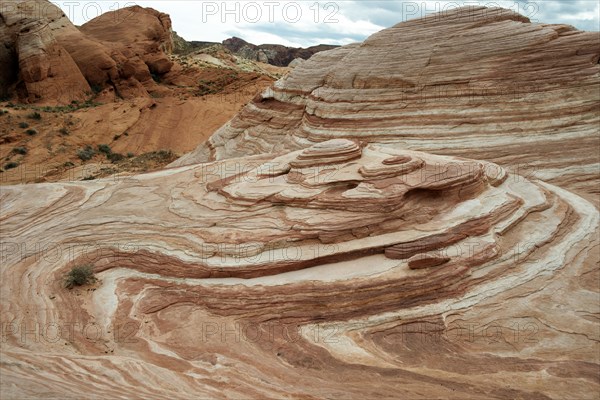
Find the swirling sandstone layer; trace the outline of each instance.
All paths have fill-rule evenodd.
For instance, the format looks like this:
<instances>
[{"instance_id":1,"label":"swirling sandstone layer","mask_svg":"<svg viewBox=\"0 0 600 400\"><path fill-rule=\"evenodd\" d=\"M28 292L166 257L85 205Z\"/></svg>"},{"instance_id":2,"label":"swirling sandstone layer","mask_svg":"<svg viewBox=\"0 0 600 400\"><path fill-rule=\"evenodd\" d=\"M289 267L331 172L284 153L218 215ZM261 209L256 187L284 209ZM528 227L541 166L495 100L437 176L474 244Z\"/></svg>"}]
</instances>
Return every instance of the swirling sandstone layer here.
<instances>
[{"instance_id":1,"label":"swirling sandstone layer","mask_svg":"<svg viewBox=\"0 0 600 400\"><path fill-rule=\"evenodd\" d=\"M494 164L336 139L295 151L219 161L126 178L79 183L3 187L1 192L2 258L0 303L2 314L2 398L46 397L129 398L456 398L594 398L599 389L598 214L594 206L576 195L546 183L529 181ZM93 287L64 290L60 280L72 266L91 263L99 280Z\"/></svg>"},{"instance_id":2,"label":"swirling sandstone layer","mask_svg":"<svg viewBox=\"0 0 600 400\"><path fill-rule=\"evenodd\" d=\"M403 148L493 161L520 175L545 180L573 190L598 204L598 181L600 174L600 37L597 32L579 31L570 26L532 23L525 17L508 10L496 8L466 7L402 23L373 35L364 42L317 54L259 96L194 152L173 164L180 165L266 152L301 149L332 138L348 138L363 141L399 145Z\"/></svg>"}]
</instances>

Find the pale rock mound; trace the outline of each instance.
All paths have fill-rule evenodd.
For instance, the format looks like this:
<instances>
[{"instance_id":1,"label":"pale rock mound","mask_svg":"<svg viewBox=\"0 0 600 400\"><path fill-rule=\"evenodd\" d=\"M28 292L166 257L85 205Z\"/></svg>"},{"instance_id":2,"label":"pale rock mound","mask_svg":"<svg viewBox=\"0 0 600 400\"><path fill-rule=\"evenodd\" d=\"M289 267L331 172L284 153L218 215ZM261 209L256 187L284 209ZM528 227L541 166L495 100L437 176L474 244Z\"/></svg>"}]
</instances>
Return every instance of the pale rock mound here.
<instances>
[{"instance_id":1,"label":"pale rock mound","mask_svg":"<svg viewBox=\"0 0 600 400\"><path fill-rule=\"evenodd\" d=\"M399 144L404 148L490 160L499 163L515 173L556 183L597 201L600 170L600 96L600 37L597 32L581 32L570 26L532 23L526 18L509 10L496 8L466 7L402 23L373 35L362 43L316 54L251 102L234 118L195 151L179 160L173 165L181 165L266 152L301 149L332 138L346 138L385 144Z\"/></svg>"}]
</instances>

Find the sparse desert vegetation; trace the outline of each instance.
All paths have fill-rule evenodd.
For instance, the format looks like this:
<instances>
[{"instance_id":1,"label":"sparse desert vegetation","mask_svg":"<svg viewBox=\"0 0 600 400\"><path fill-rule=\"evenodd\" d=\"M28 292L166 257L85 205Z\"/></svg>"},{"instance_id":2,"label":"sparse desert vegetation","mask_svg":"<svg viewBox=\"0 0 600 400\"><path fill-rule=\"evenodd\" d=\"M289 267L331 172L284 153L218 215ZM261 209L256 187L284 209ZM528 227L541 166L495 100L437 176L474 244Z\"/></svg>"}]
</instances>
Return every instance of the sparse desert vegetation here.
<instances>
[{"instance_id":1,"label":"sparse desert vegetation","mask_svg":"<svg viewBox=\"0 0 600 400\"><path fill-rule=\"evenodd\" d=\"M71 289L77 286L82 286L96 282L96 277L94 276L93 267L88 264L85 265L75 266L71 268L64 278L64 285L66 289Z\"/></svg>"}]
</instances>

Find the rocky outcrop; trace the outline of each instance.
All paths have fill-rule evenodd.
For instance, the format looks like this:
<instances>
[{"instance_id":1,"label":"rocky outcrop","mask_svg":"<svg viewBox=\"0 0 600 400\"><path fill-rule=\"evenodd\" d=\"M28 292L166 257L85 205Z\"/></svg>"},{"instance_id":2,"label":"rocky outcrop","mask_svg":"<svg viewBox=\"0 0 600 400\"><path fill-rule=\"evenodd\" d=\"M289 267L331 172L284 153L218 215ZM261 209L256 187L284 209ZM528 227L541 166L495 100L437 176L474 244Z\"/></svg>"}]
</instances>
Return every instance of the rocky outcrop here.
<instances>
[{"instance_id":1,"label":"rocky outcrop","mask_svg":"<svg viewBox=\"0 0 600 400\"><path fill-rule=\"evenodd\" d=\"M179 165L267 152L299 149L333 138L346 138L375 143L394 144L403 148L492 160L516 173L553 182L576 191L591 200L597 201L599 168L600 80L600 38L596 32L581 32L570 26L532 23L526 18L509 10L477 7L466 7L402 23L373 35L364 42L316 54L249 104L232 120L195 151L174 164Z\"/></svg>"},{"instance_id":2,"label":"rocky outcrop","mask_svg":"<svg viewBox=\"0 0 600 400\"><path fill-rule=\"evenodd\" d=\"M281 45L268 44L258 45L251 44L240 38L236 37L232 37L223 41L223 46L236 55L247 59L254 60L278 66L288 66L294 59L308 59L316 53L333 49L339 47L334 45L319 45L306 48L292 48Z\"/></svg>"},{"instance_id":3,"label":"rocky outcrop","mask_svg":"<svg viewBox=\"0 0 600 400\"><path fill-rule=\"evenodd\" d=\"M192 43L188 42L183 38L176 33L178 32L173 31L172 37L173 43L173 53L178 54L188 54L192 49Z\"/></svg>"},{"instance_id":4,"label":"rocky outcrop","mask_svg":"<svg viewBox=\"0 0 600 400\"><path fill-rule=\"evenodd\" d=\"M3 333L2 397L164 397L259 398L283 396L365 398L593 398L598 388L598 284L598 214L590 203L558 187L512 175L495 164L337 139L292 152L219 161L117 180L5 187L1 193L3 267L0 271ZM99 281L89 288L63 289L62 279L72 266L91 264Z\"/></svg>"},{"instance_id":5,"label":"rocky outcrop","mask_svg":"<svg viewBox=\"0 0 600 400\"><path fill-rule=\"evenodd\" d=\"M56 34L58 29L75 29L59 8L42 1L16 2L2 6L0 22L0 41L4 44L0 50L2 62L0 67L2 77L0 85L5 98L16 92L21 100L29 102L51 99L59 103L69 103L73 100L85 100L91 92L91 88L70 54L62 44ZM48 8L40 8L43 3Z\"/></svg>"},{"instance_id":6,"label":"rocky outcrop","mask_svg":"<svg viewBox=\"0 0 600 400\"><path fill-rule=\"evenodd\" d=\"M84 25L80 30L72 24L59 8L45 0L17 0L1 9L2 17L0 24L0 39L6 44L0 54L2 61L2 91L8 95L17 93L19 101L64 104L88 98L94 92L109 88L122 98L149 97L148 92L156 88L151 74L162 75L170 71L173 64L166 54L172 50L171 25L169 17L154 10L135 6L104 14ZM18 71L13 70L18 64Z\"/></svg>"},{"instance_id":7,"label":"rocky outcrop","mask_svg":"<svg viewBox=\"0 0 600 400\"><path fill-rule=\"evenodd\" d=\"M88 36L100 41L108 47L113 47L122 53L128 58L129 66L133 64L132 60L141 60L146 65L150 72L157 75L162 75L170 71L173 64L167 55L173 51L173 43L171 21L168 15L149 8L144 8L137 6L133 6L124 9L105 13L85 24L81 27L81 31Z\"/></svg>"}]
</instances>

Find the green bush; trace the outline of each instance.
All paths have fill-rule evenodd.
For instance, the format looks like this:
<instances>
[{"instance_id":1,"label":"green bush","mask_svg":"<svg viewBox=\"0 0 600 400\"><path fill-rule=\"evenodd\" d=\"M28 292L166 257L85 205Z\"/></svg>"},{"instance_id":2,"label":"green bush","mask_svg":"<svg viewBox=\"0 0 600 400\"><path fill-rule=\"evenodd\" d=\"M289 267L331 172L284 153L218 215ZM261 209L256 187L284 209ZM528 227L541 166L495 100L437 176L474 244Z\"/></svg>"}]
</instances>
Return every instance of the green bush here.
<instances>
[{"instance_id":1,"label":"green bush","mask_svg":"<svg viewBox=\"0 0 600 400\"><path fill-rule=\"evenodd\" d=\"M93 269L91 265L74 266L67 274L64 281L64 285L67 289L71 289L75 286L80 286L95 282L97 280L94 276Z\"/></svg>"},{"instance_id":2,"label":"green bush","mask_svg":"<svg viewBox=\"0 0 600 400\"><path fill-rule=\"evenodd\" d=\"M7 170L16 168L20 165L16 162L10 162L6 164L5 163L4 169Z\"/></svg>"},{"instance_id":3,"label":"green bush","mask_svg":"<svg viewBox=\"0 0 600 400\"><path fill-rule=\"evenodd\" d=\"M109 145L105 144L101 144L99 145L98 146L98 151L107 155L107 158L112 152L112 151Z\"/></svg>"},{"instance_id":4,"label":"green bush","mask_svg":"<svg viewBox=\"0 0 600 400\"><path fill-rule=\"evenodd\" d=\"M37 135L38 131L34 129L29 129L25 131L27 132L26 133L31 136Z\"/></svg>"},{"instance_id":5,"label":"green bush","mask_svg":"<svg viewBox=\"0 0 600 400\"><path fill-rule=\"evenodd\" d=\"M25 129L29 127L29 124L26 122L20 122L18 126L23 129Z\"/></svg>"},{"instance_id":6,"label":"green bush","mask_svg":"<svg viewBox=\"0 0 600 400\"><path fill-rule=\"evenodd\" d=\"M15 147L13 150L14 153L22 155L26 155L28 151L25 147Z\"/></svg>"},{"instance_id":7,"label":"green bush","mask_svg":"<svg viewBox=\"0 0 600 400\"><path fill-rule=\"evenodd\" d=\"M41 114L38 112L34 112L30 114L29 113L28 118L36 120L41 120L42 118Z\"/></svg>"},{"instance_id":8,"label":"green bush","mask_svg":"<svg viewBox=\"0 0 600 400\"><path fill-rule=\"evenodd\" d=\"M92 147L88 145L84 149L80 149L77 153L77 155L82 161L86 161L90 160L94 157L96 153L95 151Z\"/></svg>"}]
</instances>

